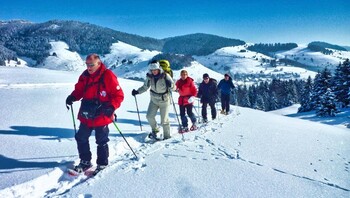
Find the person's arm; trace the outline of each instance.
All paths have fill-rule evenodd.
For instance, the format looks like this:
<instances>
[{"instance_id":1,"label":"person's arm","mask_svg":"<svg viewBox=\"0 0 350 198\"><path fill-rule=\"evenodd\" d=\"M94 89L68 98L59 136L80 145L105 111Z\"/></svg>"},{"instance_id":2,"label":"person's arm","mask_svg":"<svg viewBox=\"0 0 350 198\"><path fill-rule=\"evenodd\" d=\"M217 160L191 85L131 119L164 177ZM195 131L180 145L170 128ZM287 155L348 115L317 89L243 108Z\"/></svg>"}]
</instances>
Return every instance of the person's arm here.
<instances>
[{"instance_id":1,"label":"person's arm","mask_svg":"<svg viewBox=\"0 0 350 198\"><path fill-rule=\"evenodd\" d=\"M111 104L114 108L115 109L119 108L124 99L124 94L122 89L119 84L117 77L112 71L108 70L107 69L105 76L105 84L107 85L108 89L108 96Z\"/></svg>"},{"instance_id":2,"label":"person's arm","mask_svg":"<svg viewBox=\"0 0 350 198\"><path fill-rule=\"evenodd\" d=\"M83 79L87 77L83 75L85 74L81 74L78 81L75 85L75 89L74 90L70 95L74 97L75 99L75 101L77 101L81 99L83 97L85 85L84 81L86 81Z\"/></svg>"},{"instance_id":3,"label":"person's arm","mask_svg":"<svg viewBox=\"0 0 350 198\"><path fill-rule=\"evenodd\" d=\"M145 81L143 85L143 87L142 85L139 89L138 87L137 91L140 95L141 94L147 91L150 87L151 82L149 81L151 81L150 77L147 76Z\"/></svg>"}]
</instances>

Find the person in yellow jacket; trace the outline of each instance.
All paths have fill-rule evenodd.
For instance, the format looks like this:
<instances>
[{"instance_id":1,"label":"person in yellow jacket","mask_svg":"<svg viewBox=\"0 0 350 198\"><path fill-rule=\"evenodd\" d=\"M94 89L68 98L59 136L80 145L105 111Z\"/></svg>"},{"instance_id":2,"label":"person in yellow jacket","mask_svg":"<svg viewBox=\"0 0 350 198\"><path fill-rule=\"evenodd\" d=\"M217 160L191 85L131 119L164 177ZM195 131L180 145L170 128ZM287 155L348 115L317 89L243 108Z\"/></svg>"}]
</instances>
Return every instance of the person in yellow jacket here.
<instances>
[{"instance_id":1,"label":"person in yellow jacket","mask_svg":"<svg viewBox=\"0 0 350 198\"><path fill-rule=\"evenodd\" d=\"M157 134L159 131L155 117L159 109L161 117L161 122L163 129L163 136L165 140L171 137L170 132L169 114L170 102L171 93L170 92L174 86L174 82L168 73L164 72L160 66L158 62L152 62L148 65L149 67L149 71L146 76L146 80L142 86L136 90L134 88L132 91L133 96L144 93L150 88L150 100L148 108L146 117L153 131L149 134L149 138L157 139Z\"/></svg>"}]
</instances>

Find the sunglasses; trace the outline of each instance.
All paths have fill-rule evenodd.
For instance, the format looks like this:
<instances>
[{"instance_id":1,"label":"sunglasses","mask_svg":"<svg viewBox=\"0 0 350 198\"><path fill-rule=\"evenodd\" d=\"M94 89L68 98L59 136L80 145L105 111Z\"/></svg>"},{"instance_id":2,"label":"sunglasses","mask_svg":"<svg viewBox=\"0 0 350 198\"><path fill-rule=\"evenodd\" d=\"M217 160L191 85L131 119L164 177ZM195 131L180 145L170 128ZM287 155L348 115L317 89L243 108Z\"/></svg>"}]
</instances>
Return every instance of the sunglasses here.
<instances>
[{"instance_id":1,"label":"sunglasses","mask_svg":"<svg viewBox=\"0 0 350 198\"><path fill-rule=\"evenodd\" d=\"M94 67L95 65L95 63L86 63L86 66L89 67Z\"/></svg>"},{"instance_id":2,"label":"sunglasses","mask_svg":"<svg viewBox=\"0 0 350 198\"><path fill-rule=\"evenodd\" d=\"M207 78L202 78L205 80L209 80L208 76Z\"/></svg>"}]
</instances>

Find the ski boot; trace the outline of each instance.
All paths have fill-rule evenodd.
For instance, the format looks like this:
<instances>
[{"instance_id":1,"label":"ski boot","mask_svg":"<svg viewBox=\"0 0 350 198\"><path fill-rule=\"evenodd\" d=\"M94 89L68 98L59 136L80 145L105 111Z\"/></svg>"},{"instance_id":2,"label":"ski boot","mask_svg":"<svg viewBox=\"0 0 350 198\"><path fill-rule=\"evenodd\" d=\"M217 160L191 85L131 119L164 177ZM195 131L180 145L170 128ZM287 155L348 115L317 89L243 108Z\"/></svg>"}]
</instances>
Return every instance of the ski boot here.
<instances>
[{"instance_id":1,"label":"ski boot","mask_svg":"<svg viewBox=\"0 0 350 198\"><path fill-rule=\"evenodd\" d=\"M98 165L97 167L92 174L95 176L96 175L101 171L107 167L106 165Z\"/></svg>"},{"instance_id":2,"label":"ski boot","mask_svg":"<svg viewBox=\"0 0 350 198\"><path fill-rule=\"evenodd\" d=\"M194 131L198 129L197 125L195 123L191 126L190 131Z\"/></svg>"},{"instance_id":3,"label":"ski boot","mask_svg":"<svg viewBox=\"0 0 350 198\"><path fill-rule=\"evenodd\" d=\"M86 171L87 170L92 167L92 165L90 161L86 161L82 160L81 161L77 166L75 166L73 170L77 172L77 173L81 173Z\"/></svg>"}]
</instances>

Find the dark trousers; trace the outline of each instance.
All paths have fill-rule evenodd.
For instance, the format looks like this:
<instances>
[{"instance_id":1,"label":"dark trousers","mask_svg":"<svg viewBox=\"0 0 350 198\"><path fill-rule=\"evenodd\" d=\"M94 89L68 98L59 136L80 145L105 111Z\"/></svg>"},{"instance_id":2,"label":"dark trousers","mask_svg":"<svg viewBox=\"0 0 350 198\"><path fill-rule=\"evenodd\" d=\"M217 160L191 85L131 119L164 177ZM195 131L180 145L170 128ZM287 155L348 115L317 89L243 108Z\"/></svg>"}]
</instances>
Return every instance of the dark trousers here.
<instances>
[{"instance_id":1,"label":"dark trousers","mask_svg":"<svg viewBox=\"0 0 350 198\"><path fill-rule=\"evenodd\" d=\"M82 160L87 161L91 161L92 155L90 150L89 139L90 135L91 137L92 130L95 130L95 136L97 147L97 162L96 160L97 165L108 165L108 163L109 151L107 142L109 141L108 134L109 134L109 130L108 125L92 128L91 128L86 125L81 123L78 132L75 134L75 138L77 142L77 146L79 154L79 158Z\"/></svg>"},{"instance_id":2,"label":"dark trousers","mask_svg":"<svg viewBox=\"0 0 350 198\"><path fill-rule=\"evenodd\" d=\"M225 110L225 112L229 112L230 110L230 95L228 95L222 94L221 97L221 104L222 110Z\"/></svg>"},{"instance_id":3,"label":"dark trousers","mask_svg":"<svg viewBox=\"0 0 350 198\"><path fill-rule=\"evenodd\" d=\"M193 110L193 105L191 104L188 105L181 105L179 106L180 110L180 115L182 123L183 128L184 127L188 127L188 122L187 118L185 114L187 111L187 114L189 117L193 125L196 121L196 118L192 110Z\"/></svg>"},{"instance_id":4,"label":"dark trousers","mask_svg":"<svg viewBox=\"0 0 350 198\"><path fill-rule=\"evenodd\" d=\"M208 103L203 102L202 105L202 115L203 119L207 119L207 105L209 104L209 105L211 109L211 113L212 119L215 119L216 117L217 112L216 111L215 102L211 103Z\"/></svg>"}]
</instances>

